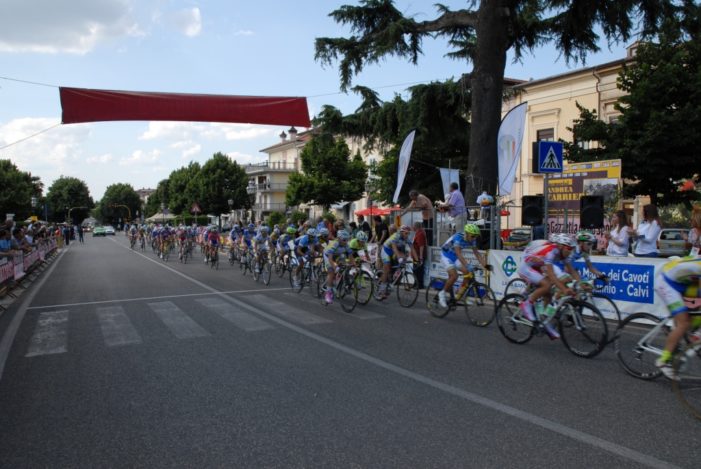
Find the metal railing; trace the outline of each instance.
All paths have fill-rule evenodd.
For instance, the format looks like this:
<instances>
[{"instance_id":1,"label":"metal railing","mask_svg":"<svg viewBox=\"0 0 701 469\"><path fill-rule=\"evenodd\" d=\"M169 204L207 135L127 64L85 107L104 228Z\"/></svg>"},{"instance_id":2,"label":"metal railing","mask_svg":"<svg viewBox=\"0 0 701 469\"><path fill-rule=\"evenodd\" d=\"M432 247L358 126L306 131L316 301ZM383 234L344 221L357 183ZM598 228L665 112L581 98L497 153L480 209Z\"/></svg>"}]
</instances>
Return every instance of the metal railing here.
<instances>
[{"instance_id":1,"label":"metal railing","mask_svg":"<svg viewBox=\"0 0 701 469\"><path fill-rule=\"evenodd\" d=\"M244 167L247 174L250 173L264 171L300 171L300 166L299 162L270 162L266 161L261 163L254 164L250 164Z\"/></svg>"}]
</instances>

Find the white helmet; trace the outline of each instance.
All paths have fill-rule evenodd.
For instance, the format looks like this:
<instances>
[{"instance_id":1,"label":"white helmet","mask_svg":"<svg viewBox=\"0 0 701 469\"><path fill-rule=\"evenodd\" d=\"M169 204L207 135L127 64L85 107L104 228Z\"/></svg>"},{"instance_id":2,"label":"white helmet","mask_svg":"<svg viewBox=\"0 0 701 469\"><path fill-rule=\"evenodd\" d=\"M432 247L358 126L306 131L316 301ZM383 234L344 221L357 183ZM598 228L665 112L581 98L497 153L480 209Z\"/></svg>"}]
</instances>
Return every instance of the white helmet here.
<instances>
[{"instance_id":1,"label":"white helmet","mask_svg":"<svg viewBox=\"0 0 701 469\"><path fill-rule=\"evenodd\" d=\"M573 248L577 245L574 239L568 235L564 233L555 233L550 236L550 241L554 243L564 245Z\"/></svg>"}]
</instances>

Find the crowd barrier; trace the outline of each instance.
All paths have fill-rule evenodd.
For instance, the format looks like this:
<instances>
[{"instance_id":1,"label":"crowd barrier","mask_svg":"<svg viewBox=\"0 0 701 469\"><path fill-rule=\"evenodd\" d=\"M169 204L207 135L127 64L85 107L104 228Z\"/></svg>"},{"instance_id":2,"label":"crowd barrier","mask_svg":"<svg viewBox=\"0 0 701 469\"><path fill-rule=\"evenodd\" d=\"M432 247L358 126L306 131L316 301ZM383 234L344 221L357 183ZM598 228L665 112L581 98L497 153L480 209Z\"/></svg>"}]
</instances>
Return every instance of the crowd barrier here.
<instances>
[{"instance_id":1,"label":"crowd barrier","mask_svg":"<svg viewBox=\"0 0 701 469\"><path fill-rule=\"evenodd\" d=\"M56 250L58 246L56 239L50 239L43 242L29 253L18 253L11 258L0 258L0 296L5 295L8 291L8 287L21 280L44 261L47 257Z\"/></svg>"}]
</instances>

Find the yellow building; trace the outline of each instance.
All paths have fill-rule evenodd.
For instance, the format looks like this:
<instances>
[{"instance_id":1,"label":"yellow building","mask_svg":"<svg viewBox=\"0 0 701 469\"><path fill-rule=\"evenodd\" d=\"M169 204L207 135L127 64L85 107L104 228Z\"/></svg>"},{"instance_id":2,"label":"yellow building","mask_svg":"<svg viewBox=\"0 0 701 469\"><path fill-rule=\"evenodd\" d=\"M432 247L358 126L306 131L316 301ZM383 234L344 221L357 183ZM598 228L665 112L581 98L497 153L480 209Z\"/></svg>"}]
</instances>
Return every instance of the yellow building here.
<instances>
[{"instance_id":1,"label":"yellow building","mask_svg":"<svg viewBox=\"0 0 701 469\"><path fill-rule=\"evenodd\" d=\"M580 116L576 103L590 110L595 110L599 118L607 122L613 122L619 114L613 106L624 93L616 86L618 75L625 63L632 61L638 44L629 46L626 58L599 65L576 70L550 77L518 83L511 88L514 92L514 97L503 104L502 116L519 103L528 102L528 107L520 160L511 194L505 198L513 201L515 207L509 209L510 215L502 219L502 228L521 226L521 198L525 195L543 194L544 175L532 172L533 160L532 143L541 140L558 140L573 141L572 131L568 130ZM596 142L577 142L585 148L595 147Z\"/></svg>"}]
</instances>

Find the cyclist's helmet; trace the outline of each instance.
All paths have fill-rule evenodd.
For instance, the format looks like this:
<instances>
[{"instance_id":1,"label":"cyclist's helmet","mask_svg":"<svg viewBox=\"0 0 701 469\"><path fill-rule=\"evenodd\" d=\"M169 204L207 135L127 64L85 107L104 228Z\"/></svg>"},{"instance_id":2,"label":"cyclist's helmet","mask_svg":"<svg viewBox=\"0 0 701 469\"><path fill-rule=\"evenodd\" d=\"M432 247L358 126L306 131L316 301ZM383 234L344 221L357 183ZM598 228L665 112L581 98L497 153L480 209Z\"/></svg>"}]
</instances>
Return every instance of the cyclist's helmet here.
<instances>
[{"instance_id":1,"label":"cyclist's helmet","mask_svg":"<svg viewBox=\"0 0 701 469\"><path fill-rule=\"evenodd\" d=\"M356 238L359 242L363 242L364 243L368 241L368 237L366 232L362 231L360 231L356 234Z\"/></svg>"},{"instance_id":2,"label":"cyclist's helmet","mask_svg":"<svg viewBox=\"0 0 701 469\"><path fill-rule=\"evenodd\" d=\"M255 225L252 223L251 223L248 225L248 229L251 230L255 230Z\"/></svg>"},{"instance_id":3,"label":"cyclist's helmet","mask_svg":"<svg viewBox=\"0 0 701 469\"><path fill-rule=\"evenodd\" d=\"M233 226L233 230L235 231L239 231L240 227L238 224L236 224Z\"/></svg>"},{"instance_id":4,"label":"cyclist's helmet","mask_svg":"<svg viewBox=\"0 0 701 469\"><path fill-rule=\"evenodd\" d=\"M402 225L400 228L400 232L411 232L411 227L408 225Z\"/></svg>"},{"instance_id":5,"label":"cyclist's helmet","mask_svg":"<svg viewBox=\"0 0 701 469\"><path fill-rule=\"evenodd\" d=\"M264 225L260 227L260 231L262 234L266 234L269 233L270 230L268 226Z\"/></svg>"},{"instance_id":6,"label":"cyclist's helmet","mask_svg":"<svg viewBox=\"0 0 701 469\"><path fill-rule=\"evenodd\" d=\"M466 224L464 228L464 232L471 235L478 236L480 235L480 230L478 226L474 224Z\"/></svg>"},{"instance_id":7,"label":"cyclist's helmet","mask_svg":"<svg viewBox=\"0 0 701 469\"><path fill-rule=\"evenodd\" d=\"M296 234L297 230L296 227L289 225L286 230L287 233L292 235Z\"/></svg>"},{"instance_id":8,"label":"cyclist's helmet","mask_svg":"<svg viewBox=\"0 0 701 469\"><path fill-rule=\"evenodd\" d=\"M280 234L280 230L277 226L277 224L273 230L273 234L278 235Z\"/></svg>"},{"instance_id":9,"label":"cyclist's helmet","mask_svg":"<svg viewBox=\"0 0 701 469\"><path fill-rule=\"evenodd\" d=\"M306 233L309 237L316 237L318 234L317 230L314 228L309 228Z\"/></svg>"},{"instance_id":10,"label":"cyclist's helmet","mask_svg":"<svg viewBox=\"0 0 701 469\"><path fill-rule=\"evenodd\" d=\"M556 233L550 236L550 241L554 243L566 246L573 248L577 245L574 239L568 235L564 233Z\"/></svg>"},{"instance_id":11,"label":"cyclist's helmet","mask_svg":"<svg viewBox=\"0 0 701 469\"><path fill-rule=\"evenodd\" d=\"M323 237L327 237L329 236L329 232L327 228L322 228L318 230L318 236Z\"/></svg>"},{"instance_id":12,"label":"cyclist's helmet","mask_svg":"<svg viewBox=\"0 0 701 469\"><path fill-rule=\"evenodd\" d=\"M217 227L211 227L210 230L210 232L217 232Z\"/></svg>"},{"instance_id":13,"label":"cyclist's helmet","mask_svg":"<svg viewBox=\"0 0 701 469\"><path fill-rule=\"evenodd\" d=\"M350 234L345 230L339 230L337 234L337 238L341 241L348 241L350 238Z\"/></svg>"},{"instance_id":14,"label":"cyclist's helmet","mask_svg":"<svg viewBox=\"0 0 701 469\"><path fill-rule=\"evenodd\" d=\"M583 230L576 233L576 240L579 242L585 242L596 243L597 240L594 234L588 231Z\"/></svg>"}]
</instances>

